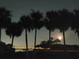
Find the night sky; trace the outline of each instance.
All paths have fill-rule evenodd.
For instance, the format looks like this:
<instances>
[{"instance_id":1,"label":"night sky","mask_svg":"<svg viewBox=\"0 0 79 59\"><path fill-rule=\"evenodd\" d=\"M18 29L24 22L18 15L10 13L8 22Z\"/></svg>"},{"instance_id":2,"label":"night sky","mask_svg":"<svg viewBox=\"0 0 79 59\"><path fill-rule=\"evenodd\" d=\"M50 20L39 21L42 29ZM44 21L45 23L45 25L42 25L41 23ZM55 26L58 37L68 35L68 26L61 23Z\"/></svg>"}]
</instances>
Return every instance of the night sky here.
<instances>
[{"instance_id":1,"label":"night sky","mask_svg":"<svg viewBox=\"0 0 79 59\"><path fill-rule=\"evenodd\" d=\"M26 15L30 14L31 10L29 9L39 10L44 13L47 11L54 10L62 10L64 8L69 9L67 10L72 11L74 9L79 9L79 0L0 0L0 7L4 7L11 11L12 17L12 21L16 22L19 21L19 20L21 16L26 14ZM77 36L74 32L69 29L66 33L66 43L69 44L74 44L72 45L76 44L75 45L79 43L78 37ZM45 40L48 40L48 30L47 30L44 28L42 28L42 29L38 31L37 42L38 45L41 41ZM14 46L14 47L18 47L22 48L23 47L24 49L25 45L25 40L24 42L25 38L25 34L24 31L20 37L15 37ZM33 31L29 33L28 32L29 46L29 47L33 47L34 37L34 31ZM11 43L11 39L8 37L10 36L6 36L5 31L6 30L2 30L2 41L6 42L7 44L10 43ZM52 36L57 34L62 34L58 32L60 31L57 30L54 32L52 32L51 36Z\"/></svg>"}]
</instances>

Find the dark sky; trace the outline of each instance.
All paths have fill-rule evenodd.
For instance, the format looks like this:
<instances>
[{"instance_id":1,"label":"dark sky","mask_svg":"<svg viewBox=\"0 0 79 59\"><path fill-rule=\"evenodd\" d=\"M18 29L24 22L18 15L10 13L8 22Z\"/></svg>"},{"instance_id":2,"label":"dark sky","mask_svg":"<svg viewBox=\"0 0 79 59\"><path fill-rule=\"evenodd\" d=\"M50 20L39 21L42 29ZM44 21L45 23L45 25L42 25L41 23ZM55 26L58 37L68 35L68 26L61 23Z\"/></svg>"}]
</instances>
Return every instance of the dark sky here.
<instances>
[{"instance_id":1,"label":"dark sky","mask_svg":"<svg viewBox=\"0 0 79 59\"><path fill-rule=\"evenodd\" d=\"M11 11L12 15L12 21L18 21L20 17L21 16L25 14L27 15L28 14L32 11L29 10L31 9L39 10L44 13L49 10L59 10L65 8L69 10L70 11L72 11L74 9L79 9L79 0L0 0L0 5L1 7L5 7ZM69 29L66 33L66 40L68 44L78 44L79 42L79 40L76 39L78 39L74 33L75 32L73 32L70 30ZM38 33L38 35L37 40L38 38L37 43L40 43L40 41L45 40L49 39L48 38L48 31L44 28L42 28ZM24 37L24 31L22 35L22 36L18 38L15 38L14 46L16 47L16 46L20 47L19 46L23 47L22 46L24 47L25 45L24 39L25 35ZM30 33L29 34L29 46L32 47L33 46L34 38L34 31ZM9 37L5 35L5 33L3 29L2 32L2 40L7 43L10 43L11 41ZM57 32L59 31L55 31L55 33Z\"/></svg>"},{"instance_id":2,"label":"dark sky","mask_svg":"<svg viewBox=\"0 0 79 59\"><path fill-rule=\"evenodd\" d=\"M0 0L0 6L3 6L11 10L14 17L13 16L13 20L18 20L20 16L24 14L28 14L30 12L30 8L31 9L39 10L44 12L48 10L53 10L51 9L56 10L57 10L65 8L69 9L70 10L74 10L72 9L78 8L79 9L78 5L79 7L79 0Z\"/></svg>"}]
</instances>

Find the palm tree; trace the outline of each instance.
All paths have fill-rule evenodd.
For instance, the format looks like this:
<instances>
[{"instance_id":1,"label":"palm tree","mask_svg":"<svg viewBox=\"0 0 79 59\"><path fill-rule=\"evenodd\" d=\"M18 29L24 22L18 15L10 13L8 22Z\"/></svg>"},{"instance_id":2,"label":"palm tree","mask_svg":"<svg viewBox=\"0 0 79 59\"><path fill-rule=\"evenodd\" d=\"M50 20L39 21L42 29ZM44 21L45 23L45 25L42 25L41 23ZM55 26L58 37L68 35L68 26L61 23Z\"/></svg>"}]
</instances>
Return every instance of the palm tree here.
<instances>
[{"instance_id":1,"label":"palm tree","mask_svg":"<svg viewBox=\"0 0 79 59\"><path fill-rule=\"evenodd\" d=\"M66 9L61 10L63 11L58 11L59 15L59 17L57 18L59 18L57 22L58 24L58 28L63 34L63 39L64 45L66 45L65 36L65 31L70 27L69 23L70 25L70 20L69 22L70 18L69 20L70 15L69 11Z\"/></svg>"},{"instance_id":2,"label":"palm tree","mask_svg":"<svg viewBox=\"0 0 79 59\"><path fill-rule=\"evenodd\" d=\"M32 28L32 22L30 17L28 16L22 16L20 19L20 21L22 25L25 30L25 38L26 46L26 50L28 50L28 40L27 31L29 31L29 33Z\"/></svg>"},{"instance_id":3,"label":"palm tree","mask_svg":"<svg viewBox=\"0 0 79 59\"><path fill-rule=\"evenodd\" d=\"M17 37L21 35L22 31L22 27L19 25L22 23L19 22L17 23L13 23L9 24L7 28L6 29L6 34L10 36L12 38L12 42L11 43L13 48L14 37L17 36Z\"/></svg>"},{"instance_id":4,"label":"palm tree","mask_svg":"<svg viewBox=\"0 0 79 59\"><path fill-rule=\"evenodd\" d=\"M41 28L42 28L43 24L43 19L42 21L43 16L41 12L37 11L32 11L31 16L30 14L32 21L32 25L35 30L35 36L34 45L34 50L36 48L35 45L36 46L37 34L37 30Z\"/></svg>"},{"instance_id":5,"label":"palm tree","mask_svg":"<svg viewBox=\"0 0 79 59\"><path fill-rule=\"evenodd\" d=\"M12 20L10 18L11 14L10 16L10 11L9 11L4 8L0 8L0 42L1 40L1 29L6 27L9 22Z\"/></svg>"},{"instance_id":6,"label":"palm tree","mask_svg":"<svg viewBox=\"0 0 79 59\"><path fill-rule=\"evenodd\" d=\"M56 29L57 25L56 24L57 12L55 11L48 11L46 14L46 19L45 17L44 23L45 27L49 30L49 41L51 37L51 31L54 31Z\"/></svg>"},{"instance_id":7,"label":"palm tree","mask_svg":"<svg viewBox=\"0 0 79 59\"><path fill-rule=\"evenodd\" d=\"M74 13L74 17L72 23L72 27L71 25L72 29L73 30L74 30L76 34L77 32L79 38L79 10L76 10L75 8Z\"/></svg>"}]
</instances>

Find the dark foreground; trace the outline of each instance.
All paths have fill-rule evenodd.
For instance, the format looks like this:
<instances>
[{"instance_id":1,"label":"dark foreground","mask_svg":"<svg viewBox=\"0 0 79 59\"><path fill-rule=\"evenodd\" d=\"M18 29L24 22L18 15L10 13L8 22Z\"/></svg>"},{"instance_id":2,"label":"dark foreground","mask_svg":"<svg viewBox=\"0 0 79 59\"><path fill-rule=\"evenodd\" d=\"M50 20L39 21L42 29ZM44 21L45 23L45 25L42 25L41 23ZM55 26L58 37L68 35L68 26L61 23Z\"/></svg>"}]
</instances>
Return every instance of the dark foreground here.
<instances>
[{"instance_id":1,"label":"dark foreground","mask_svg":"<svg viewBox=\"0 0 79 59\"><path fill-rule=\"evenodd\" d=\"M79 59L79 52L65 52L67 51L63 52L39 52L32 51L28 52L19 52L12 54L8 55L0 56L0 59Z\"/></svg>"},{"instance_id":2,"label":"dark foreground","mask_svg":"<svg viewBox=\"0 0 79 59\"><path fill-rule=\"evenodd\" d=\"M65 47L64 45L52 45L52 46L50 46L50 49L48 49L44 47L44 49L35 49L31 51L28 51L27 50L23 52L15 52L15 49L10 47L10 45L6 45L5 43L2 42L0 42L0 59L79 59L79 46L73 45L72 46L71 45L66 45ZM48 47L48 45L46 45L46 47ZM44 45L45 46L45 45ZM42 47L43 47L43 46ZM27 51L27 52L26 51Z\"/></svg>"}]
</instances>

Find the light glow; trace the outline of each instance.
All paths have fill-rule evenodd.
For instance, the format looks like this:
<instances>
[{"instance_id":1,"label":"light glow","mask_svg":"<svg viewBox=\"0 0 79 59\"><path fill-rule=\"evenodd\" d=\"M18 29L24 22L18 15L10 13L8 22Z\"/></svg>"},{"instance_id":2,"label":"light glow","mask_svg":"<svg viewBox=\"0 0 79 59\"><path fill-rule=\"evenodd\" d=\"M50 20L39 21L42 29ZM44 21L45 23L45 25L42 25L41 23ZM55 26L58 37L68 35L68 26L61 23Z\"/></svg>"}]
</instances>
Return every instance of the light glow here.
<instances>
[{"instance_id":1,"label":"light glow","mask_svg":"<svg viewBox=\"0 0 79 59\"><path fill-rule=\"evenodd\" d=\"M61 40L62 40L62 36L58 36L58 39Z\"/></svg>"}]
</instances>

